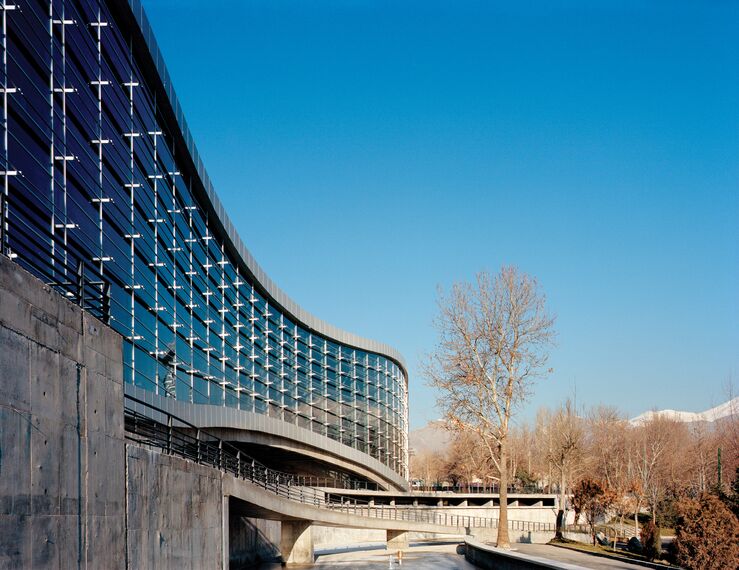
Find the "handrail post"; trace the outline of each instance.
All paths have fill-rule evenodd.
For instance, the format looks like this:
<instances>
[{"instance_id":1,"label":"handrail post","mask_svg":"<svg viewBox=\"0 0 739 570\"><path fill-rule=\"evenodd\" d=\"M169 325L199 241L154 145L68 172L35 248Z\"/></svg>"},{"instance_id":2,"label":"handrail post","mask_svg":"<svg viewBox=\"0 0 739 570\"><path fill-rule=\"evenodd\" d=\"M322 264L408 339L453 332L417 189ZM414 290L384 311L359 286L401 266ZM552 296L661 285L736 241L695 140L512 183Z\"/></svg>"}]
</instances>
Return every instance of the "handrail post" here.
<instances>
[{"instance_id":1,"label":"handrail post","mask_svg":"<svg viewBox=\"0 0 739 570\"><path fill-rule=\"evenodd\" d=\"M84 281L84 269L85 265L83 260L78 261L77 270L76 282L77 290L77 302L80 307L84 309L85 302Z\"/></svg>"},{"instance_id":2,"label":"handrail post","mask_svg":"<svg viewBox=\"0 0 739 570\"><path fill-rule=\"evenodd\" d=\"M102 288L102 318L105 323L110 324L111 317L110 315L111 293L111 286L110 281L105 281Z\"/></svg>"},{"instance_id":3,"label":"handrail post","mask_svg":"<svg viewBox=\"0 0 739 570\"><path fill-rule=\"evenodd\" d=\"M6 223L5 216L5 212L6 208L5 204L6 198L4 192L0 190L0 254L6 254L5 243L6 239L5 230Z\"/></svg>"},{"instance_id":4,"label":"handrail post","mask_svg":"<svg viewBox=\"0 0 739 570\"><path fill-rule=\"evenodd\" d=\"M167 419L167 438L166 445L167 445L166 449L168 454L172 454L172 416L168 414Z\"/></svg>"}]
</instances>

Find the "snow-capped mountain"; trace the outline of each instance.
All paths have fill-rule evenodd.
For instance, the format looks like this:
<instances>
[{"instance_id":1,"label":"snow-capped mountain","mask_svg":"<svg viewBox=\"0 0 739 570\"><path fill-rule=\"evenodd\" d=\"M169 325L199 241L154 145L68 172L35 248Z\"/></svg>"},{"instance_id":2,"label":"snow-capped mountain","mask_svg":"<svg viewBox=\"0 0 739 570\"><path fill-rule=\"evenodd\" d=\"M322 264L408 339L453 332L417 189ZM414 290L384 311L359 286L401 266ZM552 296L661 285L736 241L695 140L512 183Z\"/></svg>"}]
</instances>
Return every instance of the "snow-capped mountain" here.
<instances>
[{"instance_id":1,"label":"snow-capped mountain","mask_svg":"<svg viewBox=\"0 0 739 570\"><path fill-rule=\"evenodd\" d=\"M641 414L630 420L631 425L643 423L653 418L658 415L679 421L688 423L695 422L713 422L735 415L739 415L739 396L708 410L701 412L692 412L671 410L669 409L665 410L649 411Z\"/></svg>"}]
</instances>

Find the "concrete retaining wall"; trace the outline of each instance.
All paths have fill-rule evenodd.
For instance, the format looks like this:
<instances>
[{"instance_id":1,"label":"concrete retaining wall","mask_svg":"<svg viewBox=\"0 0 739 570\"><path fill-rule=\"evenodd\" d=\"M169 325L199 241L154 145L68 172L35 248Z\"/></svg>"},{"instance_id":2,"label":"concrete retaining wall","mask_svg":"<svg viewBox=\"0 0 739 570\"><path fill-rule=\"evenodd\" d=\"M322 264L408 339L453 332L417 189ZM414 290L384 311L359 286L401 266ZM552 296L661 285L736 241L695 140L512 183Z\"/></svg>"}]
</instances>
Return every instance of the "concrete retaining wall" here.
<instances>
[{"instance_id":1,"label":"concrete retaining wall","mask_svg":"<svg viewBox=\"0 0 739 570\"><path fill-rule=\"evenodd\" d=\"M222 564L224 542L222 536L223 514L220 473L212 469L187 461L129 444L127 448L126 478L128 490L127 516L128 520L128 568L218 568Z\"/></svg>"},{"instance_id":2,"label":"concrete retaining wall","mask_svg":"<svg viewBox=\"0 0 739 570\"><path fill-rule=\"evenodd\" d=\"M121 340L119 336L0 254L0 568L125 568L125 501L123 415Z\"/></svg>"},{"instance_id":3,"label":"concrete retaining wall","mask_svg":"<svg viewBox=\"0 0 739 570\"><path fill-rule=\"evenodd\" d=\"M237 568L248 567L258 560L272 560L277 556L280 539L280 522L233 516L224 499L223 474L213 469L186 460L134 445L128 445L126 473L128 492L128 567L132 569L150 569L171 568L179 570L192 569L223 568L225 551L230 560L225 567ZM222 528L229 528L229 535L224 538Z\"/></svg>"},{"instance_id":4,"label":"concrete retaining wall","mask_svg":"<svg viewBox=\"0 0 739 570\"><path fill-rule=\"evenodd\" d=\"M587 544L592 544L592 537L589 533L583 532L579 532L565 531L563 534L564 538Z\"/></svg>"},{"instance_id":5,"label":"concrete retaining wall","mask_svg":"<svg viewBox=\"0 0 739 570\"><path fill-rule=\"evenodd\" d=\"M229 510L229 536L230 568L234 570L242 568L252 568L257 561L273 561L280 555L278 546L281 540L281 527L280 522L276 521L236 516Z\"/></svg>"}]
</instances>

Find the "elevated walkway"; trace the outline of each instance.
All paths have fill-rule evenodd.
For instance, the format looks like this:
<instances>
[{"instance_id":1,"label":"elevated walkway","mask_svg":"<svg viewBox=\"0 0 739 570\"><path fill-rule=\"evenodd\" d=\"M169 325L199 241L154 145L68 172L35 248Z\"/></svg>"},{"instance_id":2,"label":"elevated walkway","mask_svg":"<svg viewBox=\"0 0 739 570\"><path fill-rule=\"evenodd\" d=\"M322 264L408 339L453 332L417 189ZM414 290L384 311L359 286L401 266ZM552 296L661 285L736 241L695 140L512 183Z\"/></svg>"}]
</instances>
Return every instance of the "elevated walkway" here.
<instances>
[{"instance_id":1,"label":"elevated walkway","mask_svg":"<svg viewBox=\"0 0 739 570\"><path fill-rule=\"evenodd\" d=\"M228 443L186 422L131 396L126 396L125 423L127 440L158 448L164 453L181 457L220 470L223 485L224 505L231 515L281 521L282 533L280 549L285 563L308 563L313 561L311 525L386 530L388 549L407 548L407 532L493 537L498 527L498 519L444 512L443 504L432 510L428 506L384 504L392 494L385 492L364 492L356 494L343 490L308 486L302 477L267 468ZM525 521L509 521L510 528L533 531L554 531L553 524ZM230 519L224 514L224 522Z\"/></svg>"}]
</instances>

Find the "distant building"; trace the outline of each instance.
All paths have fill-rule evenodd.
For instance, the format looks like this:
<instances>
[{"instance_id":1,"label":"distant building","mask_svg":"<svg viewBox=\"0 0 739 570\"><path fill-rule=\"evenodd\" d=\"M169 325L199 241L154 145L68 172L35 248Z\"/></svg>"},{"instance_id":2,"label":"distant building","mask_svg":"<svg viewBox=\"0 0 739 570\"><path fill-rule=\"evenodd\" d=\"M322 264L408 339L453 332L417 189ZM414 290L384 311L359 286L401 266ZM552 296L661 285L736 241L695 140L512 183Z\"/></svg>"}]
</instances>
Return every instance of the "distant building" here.
<instances>
[{"instance_id":1,"label":"distant building","mask_svg":"<svg viewBox=\"0 0 739 570\"><path fill-rule=\"evenodd\" d=\"M401 355L390 347L340 330L314 317L288 298L264 273L246 249L214 191L192 139L149 24L138 0L57 0L16 4L8 0L1 12L3 20L1 79L3 94L1 252L106 321L124 337L124 369L126 392L173 412L196 425L216 430L268 464L277 464L290 471L374 484L387 488L406 488L408 473L408 377ZM251 213L271 216L275 233L280 232L280 211ZM380 271L368 274L367 279L388 279ZM310 247L310 229L298 249ZM331 255L314 249L310 255Z\"/></svg>"}]
</instances>

